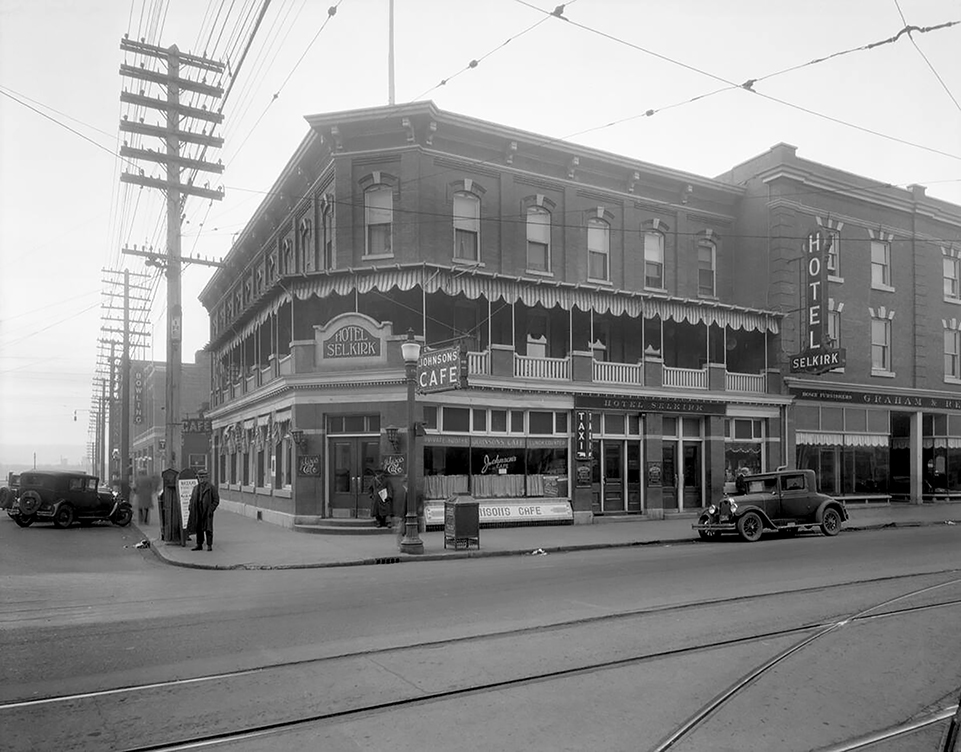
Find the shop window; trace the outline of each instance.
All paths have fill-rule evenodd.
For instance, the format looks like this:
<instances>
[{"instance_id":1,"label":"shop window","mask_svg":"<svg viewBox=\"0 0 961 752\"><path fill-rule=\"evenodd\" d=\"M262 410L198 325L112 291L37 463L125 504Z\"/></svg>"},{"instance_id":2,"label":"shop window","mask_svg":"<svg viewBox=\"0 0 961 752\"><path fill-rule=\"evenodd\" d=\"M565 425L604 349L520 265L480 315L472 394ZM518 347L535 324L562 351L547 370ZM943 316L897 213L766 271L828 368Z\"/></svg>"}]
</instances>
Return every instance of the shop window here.
<instances>
[{"instance_id":1,"label":"shop window","mask_svg":"<svg viewBox=\"0 0 961 752\"><path fill-rule=\"evenodd\" d=\"M544 208L534 206L527 208L527 269L534 272L549 273L551 269L551 249L550 245L551 225L551 213Z\"/></svg>"},{"instance_id":2,"label":"shop window","mask_svg":"<svg viewBox=\"0 0 961 752\"><path fill-rule=\"evenodd\" d=\"M424 422L425 428L436 429L438 425L437 419L438 407L430 405L424 405L423 410Z\"/></svg>"},{"instance_id":3,"label":"shop window","mask_svg":"<svg viewBox=\"0 0 961 752\"><path fill-rule=\"evenodd\" d=\"M474 262L479 262L480 204L480 199L472 193L464 191L454 194L453 205L454 249L453 256L455 260Z\"/></svg>"},{"instance_id":4,"label":"shop window","mask_svg":"<svg viewBox=\"0 0 961 752\"><path fill-rule=\"evenodd\" d=\"M607 435L623 435L625 432L625 415L617 413L609 413L604 415L604 433Z\"/></svg>"},{"instance_id":5,"label":"shop window","mask_svg":"<svg viewBox=\"0 0 961 752\"><path fill-rule=\"evenodd\" d=\"M839 407L821 407L821 414L820 431L841 432L844 430L843 419L843 408Z\"/></svg>"},{"instance_id":6,"label":"shop window","mask_svg":"<svg viewBox=\"0 0 961 752\"><path fill-rule=\"evenodd\" d=\"M867 424L869 432L878 433L890 433L890 419L888 410L867 409Z\"/></svg>"},{"instance_id":7,"label":"shop window","mask_svg":"<svg viewBox=\"0 0 961 752\"><path fill-rule=\"evenodd\" d=\"M889 243L881 241L871 241L871 273L872 287L876 289L891 290L891 247Z\"/></svg>"},{"instance_id":8,"label":"shop window","mask_svg":"<svg viewBox=\"0 0 961 752\"><path fill-rule=\"evenodd\" d=\"M364 192L365 203L366 255L371 256L392 255L392 226L393 192L392 187L385 185L375 185Z\"/></svg>"},{"instance_id":9,"label":"shop window","mask_svg":"<svg viewBox=\"0 0 961 752\"><path fill-rule=\"evenodd\" d=\"M524 411L515 410L510 411L511 417L511 432L516 433L524 433Z\"/></svg>"},{"instance_id":10,"label":"shop window","mask_svg":"<svg viewBox=\"0 0 961 752\"><path fill-rule=\"evenodd\" d=\"M945 299L951 301L961 301L961 259L953 256L943 256L943 294Z\"/></svg>"},{"instance_id":11,"label":"shop window","mask_svg":"<svg viewBox=\"0 0 961 752\"><path fill-rule=\"evenodd\" d=\"M644 255L645 287L656 289L664 289L665 285L664 278L664 236L659 232L650 232L644 232Z\"/></svg>"},{"instance_id":12,"label":"shop window","mask_svg":"<svg viewBox=\"0 0 961 752\"><path fill-rule=\"evenodd\" d=\"M567 434L568 430L568 413L564 412L557 412L555 415L555 432L561 434Z\"/></svg>"},{"instance_id":13,"label":"shop window","mask_svg":"<svg viewBox=\"0 0 961 752\"><path fill-rule=\"evenodd\" d=\"M379 414L369 414L365 415L336 415L328 416L327 421L327 429L328 433L336 434L345 433L377 433L380 431L381 419Z\"/></svg>"},{"instance_id":14,"label":"shop window","mask_svg":"<svg viewBox=\"0 0 961 752\"><path fill-rule=\"evenodd\" d=\"M662 420L662 434L666 437L676 437L678 434L678 418L665 416Z\"/></svg>"},{"instance_id":15,"label":"shop window","mask_svg":"<svg viewBox=\"0 0 961 752\"><path fill-rule=\"evenodd\" d=\"M554 413L550 412L545 412L531 411L529 414L529 432L532 434L545 434L552 435L554 432Z\"/></svg>"},{"instance_id":16,"label":"shop window","mask_svg":"<svg viewBox=\"0 0 961 752\"><path fill-rule=\"evenodd\" d=\"M844 427L845 431L863 433L867 430L867 421L866 410L862 408L844 408Z\"/></svg>"},{"instance_id":17,"label":"shop window","mask_svg":"<svg viewBox=\"0 0 961 752\"><path fill-rule=\"evenodd\" d=\"M470 410L467 408L460 408L445 406L442 411L443 431L448 432L455 432L466 433L470 431Z\"/></svg>"},{"instance_id":18,"label":"shop window","mask_svg":"<svg viewBox=\"0 0 961 752\"><path fill-rule=\"evenodd\" d=\"M641 433L640 424L640 418L637 414L632 414L628 416L629 426L629 433L632 435L638 435ZM564 428L565 432L566 432L566 427Z\"/></svg>"},{"instance_id":19,"label":"shop window","mask_svg":"<svg viewBox=\"0 0 961 752\"><path fill-rule=\"evenodd\" d=\"M487 411L483 409L473 409L473 431L478 432L487 432Z\"/></svg>"},{"instance_id":20,"label":"shop window","mask_svg":"<svg viewBox=\"0 0 961 752\"><path fill-rule=\"evenodd\" d=\"M507 410L491 410L491 431L497 433L507 433Z\"/></svg>"},{"instance_id":21,"label":"shop window","mask_svg":"<svg viewBox=\"0 0 961 752\"><path fill-rule=\"evenodd\" d=\"M688 437L700 437L701 435L702 420L699 418L683 418L682 421L683 436Z\"/></svg>"},{"instance_id":22,"label":"shop window","mask_svg":"<svg viewBox=\"0 0 961 752\"><path fill-rule=\"evenodd\" d=\"M588 220L587 235L588 257L588 277L593 280L608 281L609 277L610 229L609 223L599 218L592 218Z\"/></svg>"}]
</instances>

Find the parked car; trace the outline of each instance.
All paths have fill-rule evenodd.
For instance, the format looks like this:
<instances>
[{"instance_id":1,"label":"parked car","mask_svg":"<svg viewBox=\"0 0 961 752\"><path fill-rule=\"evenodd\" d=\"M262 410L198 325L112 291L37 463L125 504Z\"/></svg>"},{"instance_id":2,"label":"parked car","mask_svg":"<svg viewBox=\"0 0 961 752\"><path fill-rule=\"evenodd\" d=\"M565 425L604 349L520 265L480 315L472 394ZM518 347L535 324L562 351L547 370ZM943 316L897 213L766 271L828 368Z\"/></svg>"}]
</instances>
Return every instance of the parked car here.
<instances>
[{"instance_id":1,"label":"parked car","mask_svg":"<svg viewBox=\"0 0 961 752\"><path fill-rule=\"evenodd\" d=\"M848 515L844 502L818 492L814 470L779 470L774 472L743 476L738 482L739 492L725 495L718 503L710 505L699 517L697 523L692 526L705 541L727 533L738 533L743 540L750 542L758 541L765 531L776 531L783 534L793 534L802 529L819 528L824 535L831 536L837 535Z\"/></svg>"},{"instance_id":2,"label":"parked car","mask_svg":"<svg viewBox=\"0 0 961 752\"><path fill-rule=\"evenodd\" d=\"M11 506L18 492L20 473L9 472L6 485L0 488L0 509L5 510Z\"/></svg>"},{"instance_id":3,"label":"parked car","mask_svg":"<svg viewBox=\"0 0 961 752\"><path fill-rule=\"evenodd\" d=\"M36 522L52 522L57 528L68 528L77 520L81 525L88 525L99 520L107 520L119 526L129 525L132 520L132 509L130 503L111 491L103 491L98 488L99 478L78 472L43 471L27 471L21 473L17 492L7 510L8 515L21 527L27 527Z\"/></svg>"}]
</instances>

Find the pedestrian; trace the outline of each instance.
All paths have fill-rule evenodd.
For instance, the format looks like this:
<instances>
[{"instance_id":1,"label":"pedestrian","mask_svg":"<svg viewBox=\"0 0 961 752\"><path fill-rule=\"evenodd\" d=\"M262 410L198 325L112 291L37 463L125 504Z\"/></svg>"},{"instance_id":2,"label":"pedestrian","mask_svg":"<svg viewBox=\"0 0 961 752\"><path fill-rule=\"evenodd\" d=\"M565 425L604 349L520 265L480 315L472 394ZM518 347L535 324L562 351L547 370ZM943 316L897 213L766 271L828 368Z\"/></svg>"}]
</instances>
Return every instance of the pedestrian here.
<instances>
[{"instance_id":1,"label":"pedestrian","mask_svg":"<svg viewBox=\"0 0 961 752\"><path fill-rule=\"evenodd\" d=\"M214 513L219 504L219 494L217 488L208 482L208 474L204 469L197 472L198 483L192 491L189 504L187 532L196 531L196 545L192 550L202 550L205 537L207 542L207 550L212 551L213 533L213 521Z\"/></svg>"},{"instance_id":2,"label":"pedestrian","mask_svg":"<svg viewBox=\"0 0 961 752\"><path fill-rule=\"evenodd\" d=\"M138 519L141 524L149 525L149 520L150 514L153 504L153 497L156 487L155 480L144 471L140 472L135 480L133 489L135 501L138 511Z\"/></svg>"},{"instance_id":3,"label":"pedestrian","mask_svg":"<svg viewBox=\"0 0 961 752\"><path fill-rule=\"evenodd\" d=\"M377 527L389 527L388 517L392 514L393 496L383 470L376 472L373 478L370 491L371 503L371 516L375 518L377 523Z\"/></svg>"}]
</instances>

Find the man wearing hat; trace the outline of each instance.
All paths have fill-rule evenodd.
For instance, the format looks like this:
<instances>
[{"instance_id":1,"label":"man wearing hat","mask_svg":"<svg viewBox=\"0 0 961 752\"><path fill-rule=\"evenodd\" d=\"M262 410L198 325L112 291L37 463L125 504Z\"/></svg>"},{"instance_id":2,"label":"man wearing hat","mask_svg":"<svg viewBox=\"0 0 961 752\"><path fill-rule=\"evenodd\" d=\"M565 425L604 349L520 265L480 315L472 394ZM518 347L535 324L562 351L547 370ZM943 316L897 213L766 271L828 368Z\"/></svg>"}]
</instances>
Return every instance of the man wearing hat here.
<instances>
[{"instance_id":1,"label":"man wearing hat","mask_svg":"<svg viewBox=\"0 0 961 752\"><path fill-rule=\"evenodd\" d=\"M187 531L196 530L196 545L192 550L202 550L205 536L207 543L207 550L212 551L213 533L213 520L214 512L219 504L219 494L217 488L209 483L207 470L199 470L197 474L198 478L198 483L192 491L189 506L189 511Z\"/></svg>"}]
</instances>

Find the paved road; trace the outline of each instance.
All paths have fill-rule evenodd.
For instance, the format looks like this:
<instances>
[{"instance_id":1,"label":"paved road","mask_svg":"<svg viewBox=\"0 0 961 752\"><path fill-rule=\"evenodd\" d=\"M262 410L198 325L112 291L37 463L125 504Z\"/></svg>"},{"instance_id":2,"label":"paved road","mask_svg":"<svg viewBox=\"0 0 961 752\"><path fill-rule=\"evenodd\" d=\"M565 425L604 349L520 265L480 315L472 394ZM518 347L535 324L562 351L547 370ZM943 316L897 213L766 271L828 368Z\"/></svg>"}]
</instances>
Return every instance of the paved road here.
<instances>
[{"instance_id":1,"label":"paved road","mask_svg":"<svg viewBox=\"0 0 961 752\"><path fill-rule=\"evenodd\" d=\"M139 704L134 698L112 709L109 701L98 702L97 723L115 711L138 722L122 726L135 737L76 737L84 715L69 722L77 749L111 749L178 732L184 739L205 730L279 718L308 716L319 707L350 707L351 702L474 681L612 660L639 650L685 648L713 638L827 619L933 581L882 579L961 568L961 532L957 526L864 532L832 539L815 536L740 544L620 549L544 556L422 563L415 566L255 572L186 570L166 566L133 545L138 536L114 527L64 531L21 530L0 519L0 581L4 595L0 631L4 646L0 690L2 702L195 677L269 665L275 669L194 694L183 684ZM773 637L768 645L731 649L653 668L598 674L487 693L472 702L452 698L419 710L408 708L322 726L306 745L302 731L288 739L291 749L406 749L403 744L384 747L393 730L403 729L425 749L446 743L452 717L459 729L473 729L492 748L514 749L496 734L508 730L529 749L561 749L574 730L561 719L577 718L594 734L602 722L628 732L639 717L653 724L644 738L654 741L752 660L777 650L785 640ZM937 688L932 661L943 658L946 684L961 685L961 666L938 650L939 635L957 635L957 606L928 612L916 622L891 620L892 630L868 634L876 654L928 659L922 672L888 668ZM817 596L788 594L768 599L669 612L662 610L704 600L740 598L855 581L870 583ZM36 706L3 712L20 714L31 734L66 732L64 708ZM831 684L863 696L871 683L826 661ZM497 642L469 640L409 653L404 646L502 633L510 634ZM356 657L310 666L305 660L364 653L362 671ZM28 737L19 748L44 748L43 739ZM176 708L178 722L160 724L166 709ZM811 708L811 697L781 706ZM539 744L529 737L538 728L543 732ZM607 749L619 748L616 733ZM834 648L843 656L854 648Z\"/></svg>"}]
</instances>

